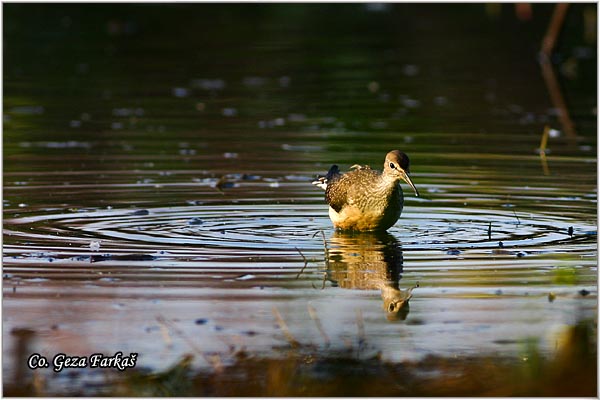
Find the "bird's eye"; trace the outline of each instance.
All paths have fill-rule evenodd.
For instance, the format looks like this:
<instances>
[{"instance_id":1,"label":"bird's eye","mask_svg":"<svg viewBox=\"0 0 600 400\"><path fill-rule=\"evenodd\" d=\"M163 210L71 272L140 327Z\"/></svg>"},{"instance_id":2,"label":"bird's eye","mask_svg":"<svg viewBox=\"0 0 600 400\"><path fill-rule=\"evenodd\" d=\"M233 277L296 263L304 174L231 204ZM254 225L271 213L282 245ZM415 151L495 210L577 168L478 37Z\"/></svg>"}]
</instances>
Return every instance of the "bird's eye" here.
<instances>
[{"instance_id":1,"label":"bird's eye","mask_svg":"<svg viewBox=\"0 0 600 400\"><path fill-rule=\"evenodd\" d=\"M395 304L393 303L391 303L388 308L389 312L394 312L395 310Z\"/></svg>"},{"instance_id":2,"label":"bird's eye","mask_svg":"<svg viewBox=\"0 0 600 400\"><path fill-rule=\"evenodd\" d=\"M391 169L395 169L396 167L394 163L392 162L390 162L389 166Z\"/></svg>"}]
</instances>

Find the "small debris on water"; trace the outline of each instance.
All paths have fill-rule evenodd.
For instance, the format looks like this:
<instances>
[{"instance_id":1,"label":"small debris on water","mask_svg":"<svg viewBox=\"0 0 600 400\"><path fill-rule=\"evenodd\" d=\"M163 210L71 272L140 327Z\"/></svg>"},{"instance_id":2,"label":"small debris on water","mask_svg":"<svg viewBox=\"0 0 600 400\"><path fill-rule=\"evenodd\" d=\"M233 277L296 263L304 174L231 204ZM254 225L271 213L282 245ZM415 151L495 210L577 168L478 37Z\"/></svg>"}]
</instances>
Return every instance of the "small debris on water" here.
<instances>
[{"instance_id":1,"label":"small debris on water","mask_svg":"<svg viewBox=\"0 0 600 400\"><path fill-rule=\"evenodd\" d=\"M450 249L452 250L448 250L447 253L449 255L458 255L462 252L460 250L456 249Z\"/></svg>"},{"instance_id":2,"label":"small debris on water","mask_svg":"<svg viewBox=\"0 0 600 400\"><path fill-rule=\"evenodd\" d=\"M553 302L556 298L556 297L555 293L551 292L549 292L548 296L548 300L549 302Z\"/></svg>"},{"instance_id":3,"label":"small debris on water","mask_svg":"<svg viewBox=\"0 0 600 400\"><path fill-rule=\"evenodd\" d=\"M516 256L519 258L521 258L527 255L527 253L525 252L518 252Z\"/></svg>"},{"instance_id":4,"label":"small debris on water","mask_svg":"<svg viewBox=\"0 0 600 400\"><path fill-rule=\"evenodd\" d=\"M208 321L207 319L203 318L199 318L194 321L195 324L199 325L203 325L207 323Z\"/></svg>"},{"instance_id":5,"label":"small debris on water","mask_svg":"<svg viewBox=\"0 0 600 400\"><path fill-rule=\"evenodd\" d=\"M586 296L590 294L590 292L588 290L584 289L580 290L578 293L582 296Z\"/></svg>"},{"instance_id":6,"label":"small debris on water","mask_svg":"<svg viewBox=\"0 0 600 400\"><path fill-rule=\"evenodd\" d=\"M93 251L98 251L100 250L101 242L99 241L91 241L89 245L90 249Z\"/></svg>"},{"instance_id":7,"label":"small debris on water","mask_svg":"<svg viewBox=\"0 0 600 400\"><path fill-rule=\"evenodd\" d=\"M219 191L220 190L227 188L233 188L237 186L238 185L234 182L229 182L227 181L225 176L221 178L220 178L218 182L215 185L215 189L216 187Z\"/></svg>"},{"instance_id":8,"label":"small debris on water","mask_svg":"<svg viewBox=\"0 0 600 400\"><path fill-rule=\"evenodd\" d=\"M131 213L130 215L135 216L142 216L149 215L149 211L145 209L139 209L141 210L137 210Z\"/></svg>"},{"instance_id":9,"label":"small debris on water","mask_svg":"<svg viewBox=\"0 0 600 400\"><path fill-rule=\"evenodd\" d=\"M574 231L573 226L571 226L568 228L568 232L569 236L571 236L572 238Z\"/></svg>"},{"instance_id":10,"label":"small debris on water","mask_svg":"<svg viewBox=\"0 0 600 400\"><path fill-rule=\"evenodd\" d=\"M116 261L153 261L157 258L149 254L129 254L115 255L108 253L109 254L97 255L92 255L90 258L90 262L94 263L95 262L99 262L111 260Z\"/></svg>"},{"instance_id":11,"label":"small debris on water","mask_svg":"<svg viewBox=\"0 0 600 400\"><path fill-rule=\"evenodd\" d=\"M242 180L251 181L258 181L262 179L262 177L258 175L246 174L242 174L241 178Z\"/></svg>"},{"instance_id":12,"label":"small debris on water","mask_svg":"<svg viewBox=\"0 0 600 400\"><path fill-rule=\"evenodd\" d=\"M373 81L369 83L367 87L370 92L373 93L377 92L379 90L380 86L378 82Z\"/></svg>"},{"instance_id":13,"label":"small debris on water","mask_svg":"<svg viewBox=\"0 0 600 400\"><path fill-rule=\"evenodd\" d=\"M187 221L188 225L198 225L203 224L203 220L197 217L194 217Z\"/></svg>"}]
</instances>

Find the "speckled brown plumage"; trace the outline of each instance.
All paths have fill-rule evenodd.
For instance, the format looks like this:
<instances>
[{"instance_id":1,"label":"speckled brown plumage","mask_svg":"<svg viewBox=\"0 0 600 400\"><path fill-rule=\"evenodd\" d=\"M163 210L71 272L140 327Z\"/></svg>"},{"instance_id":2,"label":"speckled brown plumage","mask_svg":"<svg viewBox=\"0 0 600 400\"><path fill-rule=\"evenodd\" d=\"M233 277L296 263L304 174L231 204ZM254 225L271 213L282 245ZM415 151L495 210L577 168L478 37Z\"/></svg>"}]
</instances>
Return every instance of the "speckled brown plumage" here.
<instances>
[{"instance_id":1,"label":"speckled brown plumage","mask_svg":"<svg viewBox=\"0 0 600 400\"><path fill-rule=\"evenodd\" d=\"M418 192L411 180L409 174L409 160L407 155L397 150L392 150L386 156L383 172L376 171L367 166L353 166L354 170L344 174L340 173L339 169L336 165L332 166L325 178L312 182L326 190L326 200L330 207L329 215L335 227L344 230L372 231L379 230L386 230L396 223L401 214L403 207L403 193L398 181L405 180L413 189L418 197Z\"/></svg>"}]
</instances>

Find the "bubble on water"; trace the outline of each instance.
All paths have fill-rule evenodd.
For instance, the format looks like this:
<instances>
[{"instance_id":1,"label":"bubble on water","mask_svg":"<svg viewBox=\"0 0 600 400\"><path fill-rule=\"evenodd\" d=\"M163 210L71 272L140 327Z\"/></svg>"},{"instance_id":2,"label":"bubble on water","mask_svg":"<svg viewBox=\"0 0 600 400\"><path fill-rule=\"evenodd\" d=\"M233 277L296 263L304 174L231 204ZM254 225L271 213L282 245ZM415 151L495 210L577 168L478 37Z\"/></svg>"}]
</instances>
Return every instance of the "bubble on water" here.
<instances>
[{"instance_id":1,"label":"bubble on water","mask_svg":"<svg viewBox=\"0 0 600 400\"><path fill-rule=\"evenodd\" d=\"M407 95L399 95L399 100L403 106L410 109L413 108L418 108L421 104L419 100L415 99L412 98Z\"/></svg>"},{"instance_id":2,"label":"bubble on water","mask_svg":"<svg viewBox=\"0 0 600 400\"><path fill-rule=\"evenodd\" d=\"M438 106L444 106L448 104L448 99L444 96L436 96L434 99L434 104Z\"/></svg>"},{"instance_id":3,"label":"bubble on water","mask_svg":"<svg viewBox=\"0 0 600 400\"><path fill-rule=\"evenodd\" d=\"M279 85L282 87L287 87L290 85L291 79L291 78L287 76L283 76L279 78Z\"/></svg>"},{"instance_id":4,"label":"bubble on water","mask_svg":"<svg viewBox=\"0 0 600 400\"><path fill-rule=\"evenodd\" d=\"M406 64L408 65L404 65L402 69L403 74L410 77L413 77L419 74L419 67L415 65L411 64Z\"/></svg>"},{"instance_id":5,"label":"bubble on water","mask_svg":"<svg viewBox=\"0 0 600 400\"><path fill-rule=\"evenodd\" d=\"M256 276L251 274L247 274L236 278L236 280L242 281L246 280L255 279L256 277Z\"/></svg>"},{"instance_id":6,"label":"bubble on water","mask_svg":"<svg viewBox=\"0 0 600 400\"><path fill-rule=\"evenodd\" d=\"M556 138L561 136L561 131L556 129L549 129L548 133L550 138Z\"/></svg>"},{"instance_id":7,"label":"bubble on water","mask_svg":"<svg viewBox=\"0 0 600 400\"><path fill-rule=\"evenodd\" d=\"M289 114L287 118L289 122L302 122L306 121L307 118L306 115L297 113L292 113L294 114Z\"/></svg>"},{"instance_id":8,"label":"bubble on water","mask_svg":"<svg viewBox=\"0 0 600 400\"><path fill-rule=\"evenodd\" d=\"M144 114L144 110L141 108L114 108L112 111L113 116L120 117L141 116L145 115Z\"/></svg>"},{"instance_id":9,"label":"bubble on water","mask_svg":"<svg viewBox=\"0 0 600 400\"><path fill-rule=\"evenodd\" d=\"M284 178L289 181L300 182L309 182L313 180L313 177L301 175L286 175Z\"/></svg>"},{"instance_id":10,"label":"bubble on water","mask_svg":"<svg viewBox=\"0 0 600 400\"><path fill-rule=\"evenodd\" d=\"M207 90L221 90L225 88L226 84L224 80L220 79L194 79L191 83L191 87Z\"/></svg>"},{"instance_id":11,"label":"bubble on water","mask_svg":"<svg viewBox=\"0 0 600 400\"><path fill-rule=\"evenodd\" d=\"M10 109L9 112L14 113L12 114L33 115L39 115L44 113L44 107L42 106L18 106Z\"/></svg>"},{"instance_id":12,"label":"bubble on water","mask_svg":"<svg viewBox=\"0 0 600 400\"><path fill-rule=\"evenodd\" d=\"M92 251L99 251L101 246L101 242L96 240L94 240L90 242L89 246Z\"/></svg>"},{"instance_id":13,"label":"bubble on water","mask_svg":"<svg viewBox=\"0 0 600 400\"><path fill-rule=\"evenodd\" d=\"M374 129L383 129L387 128L388 124L386 121L374 121L369 125Z\"/></svg>"},{"instance_id":14,"label":"bubble on water","mask_svg":"<svg viewBox=\"0 0 600 400\"><path fill-rule=\"evenodd\" d=\"M239 157L239 154L234 152L225 152L224 154L223 152L223 157L229 159L235 159Z\"/></svg>"},{"instance_id":15,"label":"bubble on water","mask_svg":"<svg viewBox=\"0 0 600 400\"><path fill-rule=\"evenodd\" d=\"M376 93L380 88L380 84L374 80L367 85L368 90L372 93Z\"/></svg>"},{"instance_id":16,"label":"bubble on water","mask_svg":"<svg viewBox=\"0 0 600 400\"><path fill-rule=\"evenodd\" d=\"M266 78L260 77L253 76L249 77L245 77L242 82L244 86L251 87L260 87L266 84L267 80Z\"/></svg>"},{"instance_id":17,"label":"bubble on water","mask_svg":"<svg viewBox=\"0 0 600 400\"><path fill-rule=\"evenodd\" d=\"M180 155L195 155L197 153L195 149L180 149L179 152Z\"/></svg>"},{"instance_id":18,"label":"bubble on water","mask_svg":"<svg viewBox=\"0 0 600 400\"><path fill-rule=\"evenodd\" d=\"M391 10L391 4L387 3L378 3L372 2L374 3L367 3L363 6L367 12L371 12L378 13L387 12Z\"/></svg>"},{"instance_id":19,"label":"bubble on water","mask_svg":"<svg viewBox=\"0 0 600 400\"><path fill-rule=\"evenodd\" d=\"M386 92L387 93L381 93L378 98L379 101L385 103L389 102L390 98L391 98L390 94Z\"/></svg>"},{"instance_id":20,"label":"bubble on water","mask_svg":"<svg viewBox=\"0 0 600 400\"><path fill-rule=\"evenodd\" d=\"M189 89L181 87L176 87L172 89L172 93L174 97L180 98L184 98L189 96L190 93Z\"/></svg>"},{"instance_id":21,"label":"bubble on water","mask_svg":"<svg viewBox=\"0 0 600 400\"><path fill-rule=\"evenodd\" d=\"M223 108L222 111L222 115L228 117L233 117L237 115L237 113L238 113L236 108L231 108L231 107L229 108Z\"/></svg>"}]
</instances>

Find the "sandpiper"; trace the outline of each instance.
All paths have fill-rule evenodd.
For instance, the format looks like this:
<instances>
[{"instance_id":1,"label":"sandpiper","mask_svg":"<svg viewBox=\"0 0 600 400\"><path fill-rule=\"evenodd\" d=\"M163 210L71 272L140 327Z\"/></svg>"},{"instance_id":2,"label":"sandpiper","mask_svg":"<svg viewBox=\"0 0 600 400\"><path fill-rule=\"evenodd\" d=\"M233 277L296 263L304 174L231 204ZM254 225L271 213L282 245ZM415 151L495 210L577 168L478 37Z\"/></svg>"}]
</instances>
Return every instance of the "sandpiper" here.
<instances>
[{"instance_id":1,"label":"sandpiper","mask_svg":"<svg viewBox=\"0 0 600 400\"><path fill-rule=\"evenodd\" d=\"M398 181L403 180L412 187L418 198L419 194L409 175L409 159L406 154L397 150L393 150L386 154L383 172L372 170L369 166L353 165L350 172L341 174L337 165L332 166L325 177L321 177L311 183L325 190L326 194L325 198L329 206L329 216L335 228L342 230L369 231L385 231L396 223L402 212L404 200L403 193Z\"/></svg>"}]
</instances>

